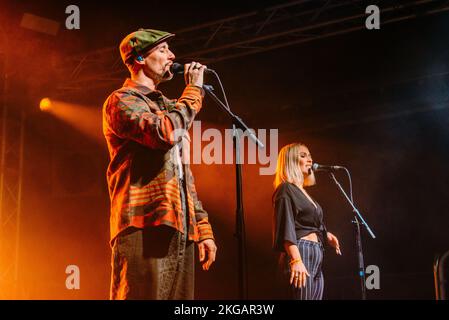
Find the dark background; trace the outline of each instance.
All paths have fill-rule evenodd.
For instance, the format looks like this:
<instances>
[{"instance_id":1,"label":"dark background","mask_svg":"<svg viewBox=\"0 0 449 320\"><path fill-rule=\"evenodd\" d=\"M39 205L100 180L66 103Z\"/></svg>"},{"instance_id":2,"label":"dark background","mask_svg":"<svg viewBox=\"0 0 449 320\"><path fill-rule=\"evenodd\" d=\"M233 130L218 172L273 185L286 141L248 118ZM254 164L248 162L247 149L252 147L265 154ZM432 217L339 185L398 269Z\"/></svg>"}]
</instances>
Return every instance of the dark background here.
<instances>
[{"instance_id":1,"label":"dark background","mask_svg":"<svg viewBox=\"0 0 449 320\"><path fill-rule=\"evenodd\" d=\"M233 110L252 128L279 129L279 147L299 140L308 145L317 163L346 165L352 174L355 203L377 236L374 240L362 229L362 234L366 265L377 265L380 270L380 289L367 291L369 299L434 299L434 288L432 267L435 256L449 249L448 216L449 105L448 101L449 13L441 13L383 26L378 30L365 30L216 63L211 66L220 74ZM24 193L21 232L19 275L22 291L16 298L47 299L108 299L110 267L109 230L109 203L105 175L108 157L99 122L98 139L91 139L63 121L38 110L39 99L53 88L51 57L58 58L118 44L124 35L140 27L172 31L265 7L277 2L246 1L214 3L212 10L202 1L188 2L148 1L117 4L97 2L16 1L2 4L2 30L10 37L9 50L15 52L10 62L16 72L10 82L9 102L13 109L27 111L25 148ZM196 269L196 298L201 299L237 299L237 244L234 237L235 203L234 165L192 165L199 196L209 213L219 250L216 262L208 273ZM248 247L249 295L251 299L276 299L275 271L276 255L271 250L271 200L273 176L259 176L259 165L243 165L245 207ZM317 185L309 190L324 209L328 229L339 237L343 255L339 258L329 247L325 259L325 299L356 299L360 297L351 209L327 174L317 173ZM65 22L65 6L76 3L81 9L81 30L62 30L55 38L18 27L22 13L27 12ZM230 123L208 97L199 116L204 128L229 128ZM68 102L86 105L100 115L102 103L110 92L122 84L120 80L113 86L98 89L94 94L67 97ZM65 288L65 267L71 264L79 265L81 272L81 289L70 291ZM183 88L182 79L177 78L160 88L170 97L179 96ZM347 178L340 173L336 176L347 186Z\"/></svg>"}]
</instances>

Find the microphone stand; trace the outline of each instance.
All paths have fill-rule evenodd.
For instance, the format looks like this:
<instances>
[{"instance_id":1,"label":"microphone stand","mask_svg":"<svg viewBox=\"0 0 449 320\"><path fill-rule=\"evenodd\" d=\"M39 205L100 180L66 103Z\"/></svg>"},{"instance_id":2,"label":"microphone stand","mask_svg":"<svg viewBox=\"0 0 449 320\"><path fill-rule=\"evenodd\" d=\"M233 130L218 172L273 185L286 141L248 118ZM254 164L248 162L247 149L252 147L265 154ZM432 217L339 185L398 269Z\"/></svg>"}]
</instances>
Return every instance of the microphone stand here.
<instances>
[{"instance_id":1,"label":"microphone stand","mask_svg":"<svg viewBox=\"0 0 449 320\"><path fill-rule=\"evenodd\" d=\"M329 173L331 177L347 200L351 206L355 214L354 216L354 220L351 222L355 224L356 243L358 258L358 265L360 281L361 288L362 300L366 300L365 270L361 236L360 225L364 226L372 238L374 239L376 238L374 234L362 216L359 211L355 206L353 202L348 196L332 172ZM356 218L359 217L360 221L361 222Z\"/></svg>"},{"instance_id":2,"label":"microphone stand","mask_svg":"<svg viewBox=\"0 0 449 320\"><path fill-rule=\"evenodd\" d=\"M243 206L242 169L240 161L240 136L239 129L244 132L248 130L250 139L254 141L260 148L265 148L262 143L238 116L232 113L228 107L213 93L214 88L210 85L203 85L203 88L206 92L231 119L233 124L233 145L235 152L235 162L236 166L235 170L236 174L236 227L235 236L238 242L238 275L239 297L242 300L248 300L247 271L246 239L245 229L244 212Z\"/></svg>"}]
</instances>

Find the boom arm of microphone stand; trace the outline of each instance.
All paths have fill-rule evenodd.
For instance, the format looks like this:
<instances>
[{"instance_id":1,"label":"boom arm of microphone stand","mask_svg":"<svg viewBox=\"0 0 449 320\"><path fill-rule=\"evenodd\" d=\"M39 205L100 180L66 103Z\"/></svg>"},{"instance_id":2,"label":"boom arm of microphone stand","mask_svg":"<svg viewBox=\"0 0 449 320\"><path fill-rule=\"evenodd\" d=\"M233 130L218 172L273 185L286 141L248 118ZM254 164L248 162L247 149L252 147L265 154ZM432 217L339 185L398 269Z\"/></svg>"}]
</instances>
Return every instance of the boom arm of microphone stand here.
<instances>
[{"instance_id":1,"label":"boom arm of microphone stand","mask_svg":"<svg viewBox=\"0 0 449 320\"><path fill-rule=\"evenodd\" d=\"M354 205L338 181L335 177L335 176L331 171L330 175L340 190L352 207L354 212L355 212L360 219L362 223L366 228L371 237L374 239L376 238L374 234L371 229L362 216L359 211Z\"/></svg>"},{"instance_id":2,"label":"boom arm of microphone stand","mask_svg":"<svg viewBox=\"0 0 449 320\"><path fill-rule=\"evenodd\" d=\"M206 92L217 104L222 110L230 116L235 126L240 129L244 132L248 131L250 139L260 148L264 148L264 145L254 134L239 117L232 113L220 99L214 94L213 90L214 90L213 86L205 84L204 83L203 88Z\"/></svg>"}]
</instances>

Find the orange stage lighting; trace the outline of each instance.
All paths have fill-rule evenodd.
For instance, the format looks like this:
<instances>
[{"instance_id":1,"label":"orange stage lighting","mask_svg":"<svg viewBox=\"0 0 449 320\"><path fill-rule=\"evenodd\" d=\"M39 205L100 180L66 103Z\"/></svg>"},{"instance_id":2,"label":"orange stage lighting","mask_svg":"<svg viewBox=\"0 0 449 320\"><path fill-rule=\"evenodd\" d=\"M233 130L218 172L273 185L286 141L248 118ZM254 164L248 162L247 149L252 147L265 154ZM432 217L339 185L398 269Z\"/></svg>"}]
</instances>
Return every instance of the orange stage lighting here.
<instances>
[{"instance_id":1,"label":"orange stage lighting","mask_svg":"<svg viewBox=\"0 0 449 320\"><path fill-rule=\"evenodd\" d=\"M40 101L40 109L45 112L47 112L70 125L82 133L89 136L102 145L104 145L104 138L102 132L102 108L96 108L62 101L54 99L45 98Z\"/></svg>"},{"instance_id":2,"label":"orange stage lighting","mask_svg":"<svg viewBox=\"0 0 449 320\"><path fill-rule=\"evenodd\" d=\"M43 111L47 111L51 108L51 104L52 104L50 99L48 98L43 98L40 102L40 110Z\"/></svg>"}]
</instances>

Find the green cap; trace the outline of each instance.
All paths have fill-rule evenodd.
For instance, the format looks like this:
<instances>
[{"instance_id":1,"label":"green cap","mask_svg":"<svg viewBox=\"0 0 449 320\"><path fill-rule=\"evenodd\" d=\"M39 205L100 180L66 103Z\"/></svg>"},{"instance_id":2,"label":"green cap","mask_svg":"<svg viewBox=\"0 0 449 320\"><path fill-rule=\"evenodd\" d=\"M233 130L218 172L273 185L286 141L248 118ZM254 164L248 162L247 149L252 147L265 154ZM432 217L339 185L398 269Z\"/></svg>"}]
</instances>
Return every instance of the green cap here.
<instances>
[{"instance_id":1,"label":"green cap","mask_svg":"<svg viewBox=\"0 0 449 320\"><path fill-rule=\"evenodd\" d=\"M165 41L170 38L176 35L167 32L151 29L144 29L142 28L137 31L133 32L125 37L120 44L120 52L122 59L125 64L132 64L132 60L136 58L137 56L145 54L146 52L160 43Z\"/></svg>"}]
</instances>

